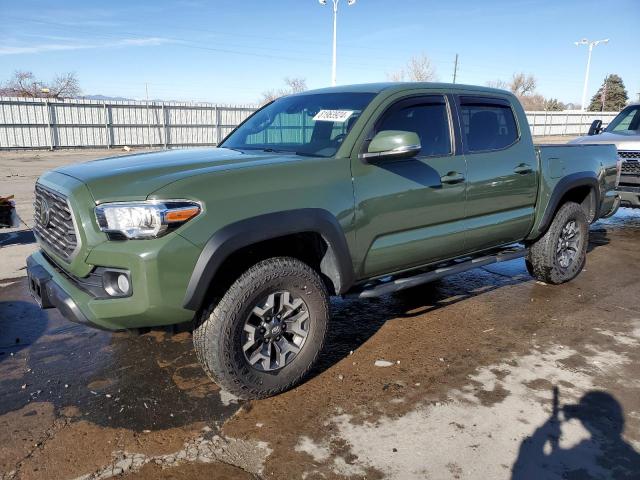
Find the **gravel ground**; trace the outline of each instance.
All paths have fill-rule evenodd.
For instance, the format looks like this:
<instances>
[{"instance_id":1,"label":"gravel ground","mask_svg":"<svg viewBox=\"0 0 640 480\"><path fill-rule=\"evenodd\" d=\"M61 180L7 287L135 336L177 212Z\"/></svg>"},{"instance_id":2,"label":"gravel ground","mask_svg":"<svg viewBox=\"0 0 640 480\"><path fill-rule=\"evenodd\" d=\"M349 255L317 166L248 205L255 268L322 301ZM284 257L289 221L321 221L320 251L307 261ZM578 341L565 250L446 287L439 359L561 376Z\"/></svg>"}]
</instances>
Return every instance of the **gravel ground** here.
<instances>
[{"instance_id":1,"label":"gravel ground","mask_svg":"<svg viewBox=\"0 0 640 480\"><path fill-rule=\"evenodd\" d=\"M530 279L521 260L475 270L402 293L367 301L334 299L329 343L311 380L290 392L262 401L239 402L209 382L195 360L189 332L154 331L141 336L92 330L63 320L55 310L40 311L28 296L20 264L35 246L24 228L0 236L0 373L0 479L63 478L114 478L169 479L234 478L557 479L640 479L640 280L636 271L640 261L640 212L622 209L614 218L592 225L587 268L574 282L552 287ZM61 161L89 159L96 152L43 152L0 153L0 159L12 176L0 180L0 192L19 193L18 212L29 225L30 193L37 174ZM24 157L34 158L24 170L20 165ZM375 366L377 360L387 360L386 367ZM555 389L559 408L553 409Z\"/></svg>"}]
</instances>

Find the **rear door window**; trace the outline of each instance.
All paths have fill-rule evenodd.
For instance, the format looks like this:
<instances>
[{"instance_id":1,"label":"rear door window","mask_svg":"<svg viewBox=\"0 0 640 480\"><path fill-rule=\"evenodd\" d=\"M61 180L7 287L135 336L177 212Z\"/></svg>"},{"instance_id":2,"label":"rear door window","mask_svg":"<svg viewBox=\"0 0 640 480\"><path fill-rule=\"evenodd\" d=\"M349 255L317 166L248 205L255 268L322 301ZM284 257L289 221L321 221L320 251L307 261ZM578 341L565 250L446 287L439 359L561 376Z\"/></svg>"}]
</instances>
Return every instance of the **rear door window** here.
<instances>
[{"instance_id":1,"label":"rear door window","mask_svg":"<svg viewBox=\"0 0 640 480\"><path fill-rule=\"evenodd\" d=\"M506 100L498 98L460 96L460 109L463 138L468 152L481 152L505 149L518 141L519 135L517 124L510 103Z\"/></svg>"}]
</instances>

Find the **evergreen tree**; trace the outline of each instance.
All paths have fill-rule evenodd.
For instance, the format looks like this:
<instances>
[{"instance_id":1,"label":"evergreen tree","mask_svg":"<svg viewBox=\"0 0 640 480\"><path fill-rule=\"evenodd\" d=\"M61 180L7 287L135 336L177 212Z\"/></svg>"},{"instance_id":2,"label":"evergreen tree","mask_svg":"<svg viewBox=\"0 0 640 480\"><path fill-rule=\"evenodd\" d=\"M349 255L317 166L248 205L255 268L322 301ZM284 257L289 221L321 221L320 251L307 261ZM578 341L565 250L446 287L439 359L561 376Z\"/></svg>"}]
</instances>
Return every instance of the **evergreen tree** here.
<instances>
[{"instance_id":1,"label":"evergreen tree","mask_svg":"<svg viewBox=\"0 0 640 480\"><path fill-rule=\"evenodd\" d=\"M597 92L592 98L588 110L591 111L620 111L626 106L628 99L628 95L621 77L615 74L610 74L605 79L602 85ZM604 101L604 109L603 106L603 99Z\"/></svg>"}]
</instances>

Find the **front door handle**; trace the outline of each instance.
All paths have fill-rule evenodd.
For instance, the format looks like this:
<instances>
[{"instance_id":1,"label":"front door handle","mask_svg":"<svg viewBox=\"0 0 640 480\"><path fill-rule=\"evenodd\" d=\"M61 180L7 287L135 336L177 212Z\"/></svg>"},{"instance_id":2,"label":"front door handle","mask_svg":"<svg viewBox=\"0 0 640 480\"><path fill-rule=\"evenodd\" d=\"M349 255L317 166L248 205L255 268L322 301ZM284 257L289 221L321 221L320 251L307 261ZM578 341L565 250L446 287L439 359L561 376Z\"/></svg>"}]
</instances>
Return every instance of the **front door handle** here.
<instances>
[{"instance_id":1,"label":"front door handle","mask_svg":"<svg viewBox=\"0 0 640 480\"><path fill-rule=\"evenodd\" d=\"M464 182L465 178L463 175L457 172L453 171L451 171L446 174L446 175L441 177L441 183L446 184L455 184L459 183Z\"/></svg>"},{"instance_id":2,"label":"front door handle","mask_svg":"<svg viewBox=\"0 0 640 480\"><path fill-rule=\"evenodd\" d=\"M525 163L521 163L521 164L514 168L514 173L522 175L528 174L533 172L533 170L531 166Z\"/></svg>"}]
</instances>

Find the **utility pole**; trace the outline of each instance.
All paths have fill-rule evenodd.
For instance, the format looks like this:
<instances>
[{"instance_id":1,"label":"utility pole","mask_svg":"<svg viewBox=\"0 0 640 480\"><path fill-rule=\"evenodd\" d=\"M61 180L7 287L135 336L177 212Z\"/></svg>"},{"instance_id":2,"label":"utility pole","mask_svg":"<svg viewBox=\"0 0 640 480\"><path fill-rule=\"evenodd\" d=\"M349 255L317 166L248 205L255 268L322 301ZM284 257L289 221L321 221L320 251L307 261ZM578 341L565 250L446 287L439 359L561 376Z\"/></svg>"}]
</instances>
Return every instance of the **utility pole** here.
<instances>
[{"instance_id":1,"label":"utility pole","mask_svg":"<svg viewBox=\"0 0 640 480\"><path fill-rule=\"evenodd\" d=\"M605 110L605 106L607 90L608 80L607 82L608 79L606 78L604 83L602 97L602 106L601 111L604 112Z\"/></svg>"},{"instance_id":2,"label":"utility pole","mask_svg":"<svg viewBox=\"0 0 640 480\"><path fill-rule=\"evenodd\" d=\"M458 55L456 52L455 59L453 77L453 84L457 83L456 82L457 73L458 65Z\"/></svg>"},{"instance_id":3,"label":"utility pole","mask_svg":"<svg viewBox=\"0 0 640 480\"><path fill-rule=\"evenodd\" d=\"M573 43L577 46L585 45L588 46L588 57L585 75L581 109L582 107L582 111L586 111L586 100L588 88L588 84L590 68L592 52L594 47L602 43L604 44L608 43L609 39L598 40L596 41L590 41L584 38L579 41Z\"/></svg>"}]
</instances>

